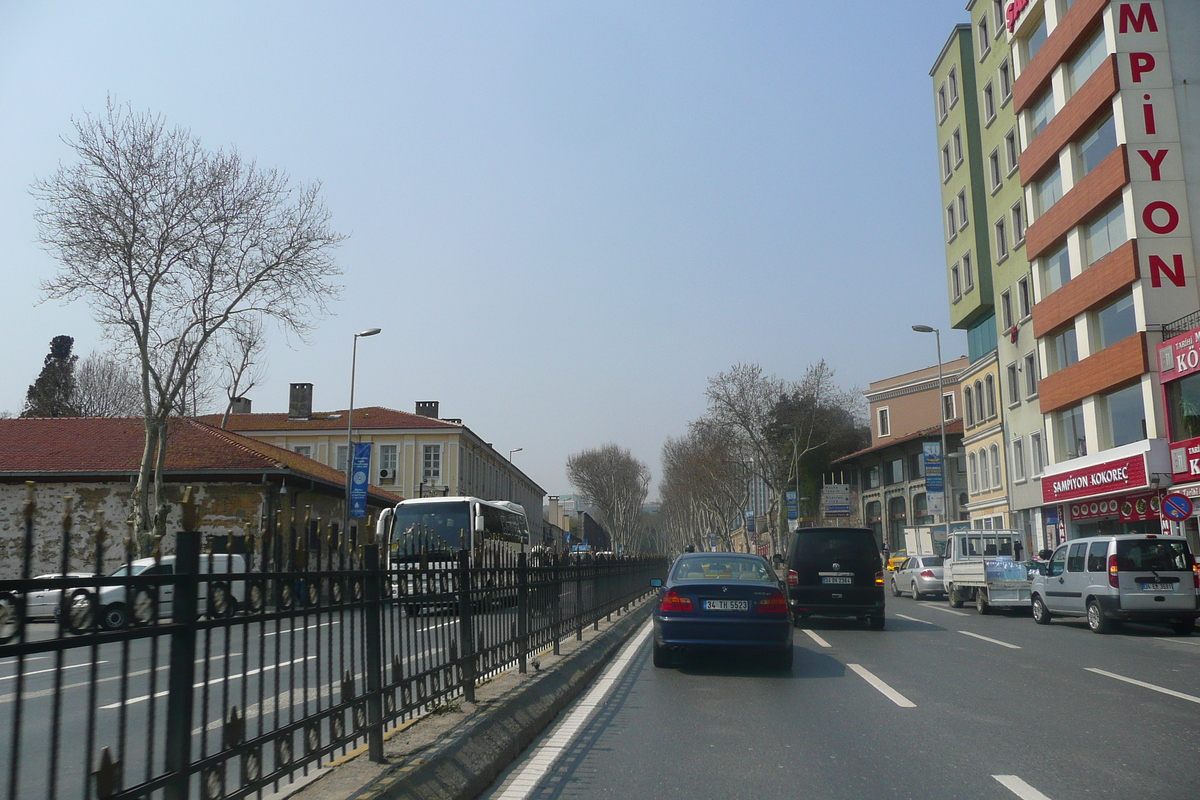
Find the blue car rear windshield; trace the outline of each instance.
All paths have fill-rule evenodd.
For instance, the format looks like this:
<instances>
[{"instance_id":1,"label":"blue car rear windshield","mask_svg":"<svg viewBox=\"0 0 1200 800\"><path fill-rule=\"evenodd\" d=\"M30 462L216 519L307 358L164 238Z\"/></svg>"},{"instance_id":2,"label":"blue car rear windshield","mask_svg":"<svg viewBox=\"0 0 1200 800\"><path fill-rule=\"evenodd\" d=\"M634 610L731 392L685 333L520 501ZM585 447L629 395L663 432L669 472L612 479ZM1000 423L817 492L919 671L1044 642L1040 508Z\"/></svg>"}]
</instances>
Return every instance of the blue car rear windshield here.
<instances>
[{"instance_id":1,"label":"blue car rear windshield","mask_svg":"<svg viewBox=\"0 0 1200 800\"><path fill-rule=\"evenodd\" d=\"M676 565L672 580L679 581L722 580L740 580L775 583L777 577L767 567L766 563L758 559L733 557L721 554L706 554L681 559Z\"/></svg>"}]
</instances>

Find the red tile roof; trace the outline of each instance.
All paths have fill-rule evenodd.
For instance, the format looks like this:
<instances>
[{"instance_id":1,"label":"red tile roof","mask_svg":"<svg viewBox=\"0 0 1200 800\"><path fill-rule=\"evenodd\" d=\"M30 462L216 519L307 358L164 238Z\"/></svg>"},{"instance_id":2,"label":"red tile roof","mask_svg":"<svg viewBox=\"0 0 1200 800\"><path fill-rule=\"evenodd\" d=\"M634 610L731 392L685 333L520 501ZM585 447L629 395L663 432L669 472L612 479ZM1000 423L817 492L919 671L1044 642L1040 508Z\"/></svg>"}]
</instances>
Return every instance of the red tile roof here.
<instances>
[{"instance_id":1,"label":"red tile roof","mask_svg":"<svg viewBox=\"0 0 1200 800\"><path fill-rule=\"evenodd\" d=\"M896 445L927 437L940 435L941 425L924 429L908 435L891 439L885 442L860 450L837 459L830 463L835 464L845 462L873 452L880 451ZM947 435L963 433L963 420L959 418L945 423L945 431Z\"/></svg>"},{"instance_id":2,"label":"red tile roof","mask_svg":"<svg viewBox=\"0 0 1200 800\"><path fill-rule=\"evenodd\" d=\"M0 419L0 478L32 479L41 476L124 476L137 474L144 447L144 428L141 418L64 417ZM301 455L193 419L174 418L169 421L166 472L175 474L242 473L258 476L265 472L293 473L337 487L346 485L344 473ZM372 485L370 492L373 500L390 503L398 502L402 498Z\"/></svg>"},{"instance_id":3,"label":"red tile roof","mask_svg":"<svg viewBox=\"0 0 1200 800\"><path fill-rule=\"evenodd\" d=\"M309 420L290 420L287 413L267 413L231 414L227 424L227 430L248 432L314 430L345 430L347 426L347 409L321 412L314 412ZM394 429L459 428L463 425L388 408L376 407L355 408L353 422L355 430ZM206 422L216 425L220 423L220 414L200 418Z\"/></svg>"}]
</instances>

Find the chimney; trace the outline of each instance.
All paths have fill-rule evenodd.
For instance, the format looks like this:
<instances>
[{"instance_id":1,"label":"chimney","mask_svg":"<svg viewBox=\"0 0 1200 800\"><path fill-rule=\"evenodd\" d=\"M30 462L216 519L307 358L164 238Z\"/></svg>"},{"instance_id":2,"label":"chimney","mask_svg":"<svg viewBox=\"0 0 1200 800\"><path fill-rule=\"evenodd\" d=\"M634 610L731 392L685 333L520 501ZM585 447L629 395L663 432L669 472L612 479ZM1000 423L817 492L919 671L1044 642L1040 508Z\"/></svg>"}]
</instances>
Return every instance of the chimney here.
<instances>
[{"instance_id":1,"label":"chimney","mask_svg":"<svg viewBox=\"0 0 1200 800\"><path fill-rule=\"evenodd\" d=\"M291 383L290 387L289 408L288 417L289 421L309 421L312 416L312 397L313 383Z\"/></svg>"},{"instance_id":2,"label":"chimney","mask_svg":"<svg viewBox=\"0 0 1200 800\"><path fill-rule=\"evenodd\" d=\"M415 414L434 419L439 419L439 401L417 401L415 407Z\"/></svg>"},{"instance_id":3,"label":"chimney","mask_svg":"<svg viewBox=\"0 0 1200 800\"><path fill-rule=\"evenodd\" d=\"M244 397L237 397L232 399L230 409L230 414L251 414L251 399Z\"/></svg>"},{"instance_id":4,"label":"chimney","mask_svg":"<svg viewBox=\"0 0 1200 800\"><path fill-rule=\"evenodd\" d=\"M551 523L557 526L562 527L560 524L559 501L559 497L551 495L548 499L549 503L549 509L548 518Z\"/></svg>"}]
</instances>

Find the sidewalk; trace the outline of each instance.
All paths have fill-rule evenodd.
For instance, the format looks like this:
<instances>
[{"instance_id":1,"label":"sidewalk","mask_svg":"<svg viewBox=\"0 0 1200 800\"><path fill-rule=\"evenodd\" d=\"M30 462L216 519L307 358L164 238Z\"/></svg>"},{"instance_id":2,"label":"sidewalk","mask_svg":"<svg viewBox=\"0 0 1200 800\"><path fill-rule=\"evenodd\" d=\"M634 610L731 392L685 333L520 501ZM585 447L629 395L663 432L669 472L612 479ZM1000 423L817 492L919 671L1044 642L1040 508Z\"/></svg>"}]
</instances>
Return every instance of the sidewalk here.
<instances>
[{"instance_id":1,"label":"sidewalk","mask_svg":"<svg viewBox=\"0 0 1200 800\"><path fill-rule=\"evenodd\" d=\"M391 800L395 798L421 798L425 800L471 800L484 790L521 751L589 684L623 644L648 618L652 604L647 597L626 613L600 623L598 632L586 627L581 643L572 634L560 644L560 657L549 651L529 657L529 672L521 676L515 667L477 686L474 705L458 699L431 710L384 735L385 764L371 763L364 746L335 760L267 800Z\"/></svg>"}]
</instances>

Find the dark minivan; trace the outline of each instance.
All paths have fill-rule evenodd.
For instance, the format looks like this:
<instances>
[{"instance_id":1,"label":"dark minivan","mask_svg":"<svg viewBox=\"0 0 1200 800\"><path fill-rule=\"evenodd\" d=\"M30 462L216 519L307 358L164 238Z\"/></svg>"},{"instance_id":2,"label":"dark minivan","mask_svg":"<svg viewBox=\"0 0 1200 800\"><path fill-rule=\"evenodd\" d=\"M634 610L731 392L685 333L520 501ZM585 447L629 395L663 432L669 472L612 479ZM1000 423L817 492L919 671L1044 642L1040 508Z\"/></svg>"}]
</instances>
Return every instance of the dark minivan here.
<instances>
[{"instance_id":1,"label":"dark minivan","mask_svg":"<svg viewBox=\"0 0 1200 800\"><path fill-rule=\"evenodd\" d=\"M883 564L873 531L865 528L824 527L799 529L793 535L785 560L787 569L786 580L790 608L797 619L814 615L858 618L869 622L873 629L882 630L885 624L885 602Z\"/></svg>"}]
</instances>

